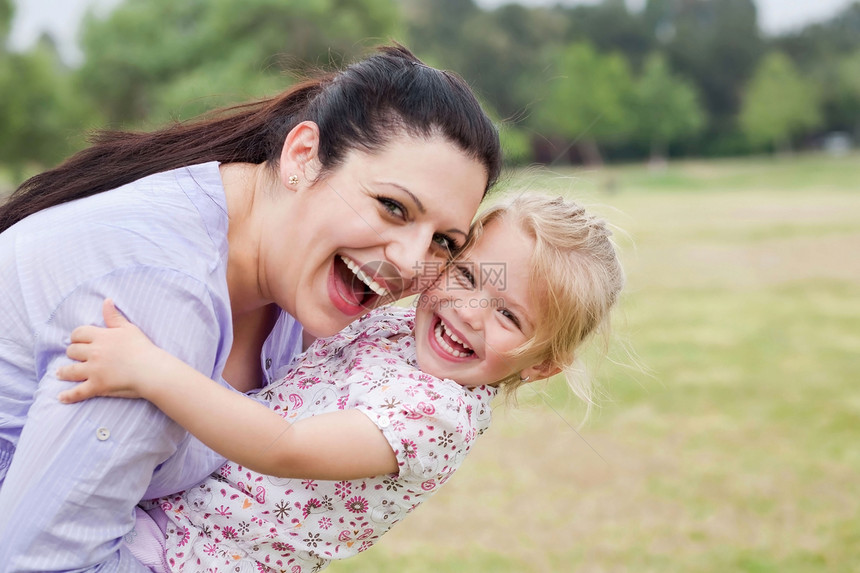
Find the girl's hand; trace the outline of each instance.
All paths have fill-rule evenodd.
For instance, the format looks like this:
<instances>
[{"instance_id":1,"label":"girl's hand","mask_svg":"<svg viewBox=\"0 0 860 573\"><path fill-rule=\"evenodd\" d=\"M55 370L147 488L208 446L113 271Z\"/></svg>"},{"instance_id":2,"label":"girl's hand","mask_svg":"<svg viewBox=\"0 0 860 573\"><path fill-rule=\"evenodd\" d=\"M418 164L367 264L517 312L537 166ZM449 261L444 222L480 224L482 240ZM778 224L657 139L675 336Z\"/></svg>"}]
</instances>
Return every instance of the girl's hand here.
<instances>
[{"instance_id":1,"label":"girl's hand","mask_svg":"<svg viewBox=\"0 0 860 573\"><path fill-rule=\"evenodd\" d=\"M142 331L126 319L116 308L111 299L106 299L103 304L103 314L106 327L80 326L71 333L71 342L66 351L67 356L79 362L60 367L57 371L57 377L62 380L82 382L72 389L61 392L57 397L60 402L73 403L97 396L136 398L144 397L154 374L154 366L164 359L166 352L154 345Z\"/></svg>"}]
</instances>

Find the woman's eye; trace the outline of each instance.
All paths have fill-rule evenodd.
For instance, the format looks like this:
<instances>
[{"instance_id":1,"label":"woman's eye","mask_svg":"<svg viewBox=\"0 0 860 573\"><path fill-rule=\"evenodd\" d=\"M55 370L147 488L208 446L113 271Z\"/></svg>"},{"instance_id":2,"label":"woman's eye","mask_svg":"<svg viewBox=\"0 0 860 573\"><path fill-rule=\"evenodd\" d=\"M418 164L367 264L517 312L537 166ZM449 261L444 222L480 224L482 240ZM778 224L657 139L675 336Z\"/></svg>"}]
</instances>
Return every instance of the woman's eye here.
<instances>
[{"instance_id":1,"label":"woman's eye","mask_svg":"<svg viewBox=\"0 0 860 573\"><path fill-rule=\"evenodd\" d=\"M384 197L377 197L377 200L386 210L391 215L402 219L406 219L406 211L402 204L392 199Z\"/></svg>"}]
</instances>

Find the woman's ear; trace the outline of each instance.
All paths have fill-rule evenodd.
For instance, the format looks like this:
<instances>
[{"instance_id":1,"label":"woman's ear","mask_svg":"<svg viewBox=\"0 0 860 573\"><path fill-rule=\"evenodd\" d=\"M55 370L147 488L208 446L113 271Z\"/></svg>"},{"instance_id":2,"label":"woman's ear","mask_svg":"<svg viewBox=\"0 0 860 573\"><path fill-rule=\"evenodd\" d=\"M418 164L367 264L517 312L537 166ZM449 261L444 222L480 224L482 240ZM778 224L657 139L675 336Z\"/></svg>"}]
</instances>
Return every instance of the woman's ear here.
<instances>
[{"instance_id":1,"label":"woman's ear","mask_svg":"<svg viewBox=\"0 0 860 573\"><path fill-rule=\"evenodd\" d=\"M546 361L526 368L520 372L520 379L527 383L542 379L545 379L555 375L561 372L561 368Z\"/></svg>"},{"instance_id":2,"label":"woman's ear","mask_svg":"<svg viewBox=\"0 0 860 573\"><path fill-rule=\"evenodd\" d=\"M304 121L295 126L287 135L280 155L279 174L282 183L289 189L295 189L297 184L314 181L321 171L321 164L318 156L319 150L319 128L316 123L309 121Z\"/></svg>"}]
</instances>

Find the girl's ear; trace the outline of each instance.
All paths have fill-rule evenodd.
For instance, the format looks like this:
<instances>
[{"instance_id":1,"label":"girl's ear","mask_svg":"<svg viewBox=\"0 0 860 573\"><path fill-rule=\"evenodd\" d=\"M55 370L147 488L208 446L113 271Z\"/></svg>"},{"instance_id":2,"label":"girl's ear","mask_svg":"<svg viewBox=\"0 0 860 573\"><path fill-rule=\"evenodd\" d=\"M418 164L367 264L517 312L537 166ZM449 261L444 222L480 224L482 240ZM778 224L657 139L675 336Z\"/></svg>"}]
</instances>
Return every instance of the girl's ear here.
<instances>
[{"instance_id":1,"label":"girl's ear","mask_svg":"<svg viewBox=\"0 0 860 573\"><path fill-rule=\"evenodd\" d=\"M282 183L288 189L295 189L297 184L305 185L310 181L314 181L320 172L321 166L318 155L319 151L319 128L316 123L309 121L304 121L295 126L287 135L280 155L279 174Z\"/></svg>"},{"instance_id":2,"label":"girl's ear","mask_svg":"<svg viewBox=\"0 0 860 573\"><path fill-rule=\"evenodd\" d=\"M555 375L561 372L561 368L547 361L544 362L534 365L524 369L520 373L520 379L528 383L529 382L533 382L540 379L545 379Z\"/></svg>"}]
</instances>

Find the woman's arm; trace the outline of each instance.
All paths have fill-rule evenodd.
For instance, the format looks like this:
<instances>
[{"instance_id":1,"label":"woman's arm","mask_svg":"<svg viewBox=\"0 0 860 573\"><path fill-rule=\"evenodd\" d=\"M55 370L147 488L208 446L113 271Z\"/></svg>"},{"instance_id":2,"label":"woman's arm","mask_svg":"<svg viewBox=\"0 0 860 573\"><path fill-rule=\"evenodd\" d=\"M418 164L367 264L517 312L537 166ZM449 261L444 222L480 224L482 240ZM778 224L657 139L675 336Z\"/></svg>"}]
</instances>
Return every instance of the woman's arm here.
<instances>
[{"instance_id":1,"label":"woman's arm","mask_svg":"<svg viewBox=\"0 0 860 573\"><path fill-rule=\"evenodd\" d=\"M121 315L109 299L102 306L107 328L87 326L73 330L67 355L79 362L58 369L58 378L82 383L58 396L59 401L72 403L96 396L145 398L211 448L231 460L257 472L280 477L335 480L360 478L396 472L398 467L393 450L376 425L362 411L350 410L322 414L291 424L274 412L248 397L221 386L152 343L144 334Z\"/></svg>"},{"instance_id":2,"label":"woman's arm","mask_svg":"<svg viewBox=\"0 0 860 573\"><path fill-rule=\"evenodd\" d=\"M168 477L158 467L186 459L190 449L205 450L196 440L187 440L187 433L143 400L93 400L67 407L57 402L56 395L72 385L55 377L58 366L69 362L64 354L73 326L98 320L105 293L121 290L127 299L124 305L133 316L140 316L148 331L197 367L214 372L218 359L218 324L207 288L184 273L140 265L118 270L77 283L55 304L52 293L33 292L27 302L32 313L27 318L39 323L40 332L31 349L32 375L12 371L8 362L0 366L3 379L3 420L11 420L10 432L19 419L23 424L0 490L0 571L145 571L120 541L133 526L132 511L155 479L172 492L192 486L217 467L216 455L210 453L213 465L199 464L197 457ZM60 256L48 257L54 271L75 266ZM12 293L5 293L4 316L14 317L9 305L17 302ZM11 443L0 439L0 450L10 451ZM48 282L40 276L23 288ZM4 336L14 333L12 325L4 322ZM40 267L27 258L25 268ZM29 395L17 392L26 387L32 388ZM6 344L4 350L19 347Z\"/></svg>"}]
</instances>

